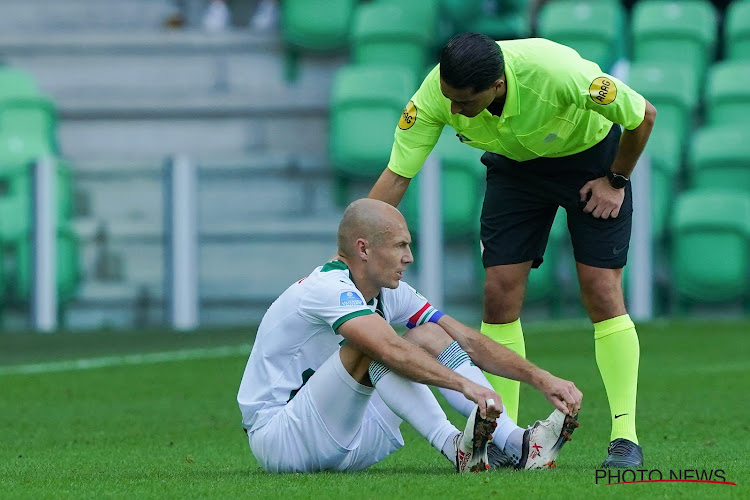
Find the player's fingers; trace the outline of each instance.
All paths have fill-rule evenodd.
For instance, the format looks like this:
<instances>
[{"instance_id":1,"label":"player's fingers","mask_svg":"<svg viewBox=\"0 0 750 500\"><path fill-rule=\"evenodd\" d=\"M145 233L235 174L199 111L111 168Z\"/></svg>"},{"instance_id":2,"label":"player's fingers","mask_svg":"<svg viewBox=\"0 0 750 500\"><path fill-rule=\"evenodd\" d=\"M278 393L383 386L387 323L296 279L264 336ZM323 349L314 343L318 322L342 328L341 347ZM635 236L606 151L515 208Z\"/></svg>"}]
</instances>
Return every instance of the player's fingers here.
<instances>
[{"instance_id":1,"label":"player's fingers","mask_svg":"<svg viewBox=\"0 0 750 500\"><path fill-rule=\"evenodd\" d=\"M600 206L602 205L597 205L591 213L593 217L598 218L600 218L602 214L603 210L604 209Z\"/></svg>"},{"instance_id":2,"label":"player's fingers","mask_svg":"<svg viewBox=\"0 0 750 500\"><path fill-rule=\"evenodd\" d=\"M482 419L486 418L487 414L487 406L486 401L483 400L483 398L479 398L481 399L477 402L479 409L479 414Z\"/></svg>"},{"instance_id":3,"label":"player's fingers","mask_svg":"<svg viewBox=\"0 0 750 500\"><path fill-rule=\"evenodd\" d=\"M580 199L580 201L586 201L588 194L591 190L590 183L586 183L579 191Z\"/></svg>"},{"instance_id":4,"label":"player's fingers","mask_svg":"<svg viewBox=\"0 0 750 500\"><path fill-rule=\"evenodd\" d=\"M550 400L556 408L562 412L567 415L571 413L570 412L567 405L564 400L563 400L556 396L553 396Z\"/></svg>"},{"instance_id":5,"label":"player's fingers","mask_svg":"<svg viewBox=\"0 0 750 500\"><path fill-rule=\"evenodd\" d=\"M618 207L614 209L613 209L611 213L611 217L614 218L616 218L619 214L619 212L620 208Z\"/></svg>"}]
</instances>

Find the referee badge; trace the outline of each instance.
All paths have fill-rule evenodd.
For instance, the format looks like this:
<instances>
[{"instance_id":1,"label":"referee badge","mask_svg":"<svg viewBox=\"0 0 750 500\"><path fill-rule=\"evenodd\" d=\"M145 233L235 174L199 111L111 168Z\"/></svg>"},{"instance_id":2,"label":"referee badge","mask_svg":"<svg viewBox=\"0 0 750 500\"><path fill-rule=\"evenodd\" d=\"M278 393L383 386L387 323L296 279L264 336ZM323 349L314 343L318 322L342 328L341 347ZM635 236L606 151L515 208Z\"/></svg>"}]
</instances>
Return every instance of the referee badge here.
<instances>
[{"instance_id":1,"label":"referee badge","mask_svg":"<svg viewBox=\"0 0 750 500\"><path fill-rule=\"evenodd\" d=\"M617 93L617 89L615 84L611 79L604 77L599 77L592 82L589 88L589 94L592 100L598 104L607 105L615 100Z\"/></svg>"},{"instance_id":2,"label":"referee badge","mask_svg":"<svg viewBox=\"0 0 750 500\"><path fill-rule=\"evenodd\" d=\"M416 121L417 117L417 109L413 101L409 101L409 102L404 109L398 124L399 129L406 130L412 127Z\"/></svg>"}]
</instances>

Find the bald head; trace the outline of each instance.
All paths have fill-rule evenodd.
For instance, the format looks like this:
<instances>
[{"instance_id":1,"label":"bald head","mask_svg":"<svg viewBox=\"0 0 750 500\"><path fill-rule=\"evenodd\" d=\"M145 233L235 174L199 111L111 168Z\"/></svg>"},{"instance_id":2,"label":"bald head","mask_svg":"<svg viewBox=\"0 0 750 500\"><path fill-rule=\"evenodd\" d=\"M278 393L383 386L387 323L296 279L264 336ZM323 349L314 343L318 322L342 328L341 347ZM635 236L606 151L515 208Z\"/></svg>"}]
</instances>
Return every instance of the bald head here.
<instances>
[{"instance_id":1,"label":"bald head","mask_svg":"<svg viewBox=\"0 0 750 500\"><path fill-rule=\"evenodd\" d=\"M344 257L348 257L352 255L356 241L360 238L366 239L371 245L378 246L386 234L398 228L406 227L405 220L399 211L389 204L379 200L364 198L352 202L346 209L339 225L337 238L338 254Z\"/></svg>"}]
</instances>

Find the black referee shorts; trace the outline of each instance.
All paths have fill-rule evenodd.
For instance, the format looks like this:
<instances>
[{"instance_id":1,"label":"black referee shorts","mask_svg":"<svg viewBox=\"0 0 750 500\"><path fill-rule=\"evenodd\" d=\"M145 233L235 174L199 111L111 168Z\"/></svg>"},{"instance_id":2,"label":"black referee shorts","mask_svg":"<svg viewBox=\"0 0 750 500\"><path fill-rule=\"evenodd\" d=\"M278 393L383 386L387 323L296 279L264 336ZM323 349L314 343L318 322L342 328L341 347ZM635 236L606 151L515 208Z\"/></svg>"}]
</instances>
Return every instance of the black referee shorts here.
<instances>
[{"instance_id":1,"label":"black referee shorts","mask_svg":"<svg viewBox=\"0 0 750 500\"><path fill-rule=\"evenodd\" d=\"M586 182L606 175L617 153L621 134L620 126L614 125L604 139L589 149L571 156L556 158L541 158L520 162L489 152L483 154L481 161L487 168L487 186L481 216L481 240L484 248L482 256L484 267L533 261L533 267L538 267L542 262L550 231L558 206L565 208L576 261L593 267L614 269L623 267L626 263L632 223L632 198L630 182L625 189L625 198L618 217L606 219L596 218L583 211L584 203L580 202L579 191Z\"/></svg>"}]
</instances>

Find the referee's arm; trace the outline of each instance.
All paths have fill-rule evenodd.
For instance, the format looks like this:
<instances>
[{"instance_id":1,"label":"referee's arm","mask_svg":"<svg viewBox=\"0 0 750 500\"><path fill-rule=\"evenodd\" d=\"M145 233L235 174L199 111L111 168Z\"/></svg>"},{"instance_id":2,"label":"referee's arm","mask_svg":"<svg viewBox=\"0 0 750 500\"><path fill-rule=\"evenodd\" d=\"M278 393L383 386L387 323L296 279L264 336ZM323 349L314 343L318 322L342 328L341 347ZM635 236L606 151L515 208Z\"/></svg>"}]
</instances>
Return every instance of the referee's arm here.
<instances>
[{"instance_id":1,"label":"referee's arm","mask_svg":"<svg viewBox=\"0 0 750 500\"><path fill-rule=\"evenodd\" d=\"M386 168L378 179L368 195L369 198L377 199L390 204L395 207L400 203L410 183L411 179L397 174L388 168Z\"/></svg>"},{"instance_id":2,"label":"referee's arm","mask_svg":"<svg viewBox=\"0 0 750 500\"><path fill-rule=\"evenodd\" d=\"M644 149L654 125L657 112L655 107L647 100L645 100L645 112L643 122L632 130L624 129L622 135L619 146L619 150L611 167L612 172L622 175L629 178L634 168L637 161Z\"/></svg>"}]
</instances>

